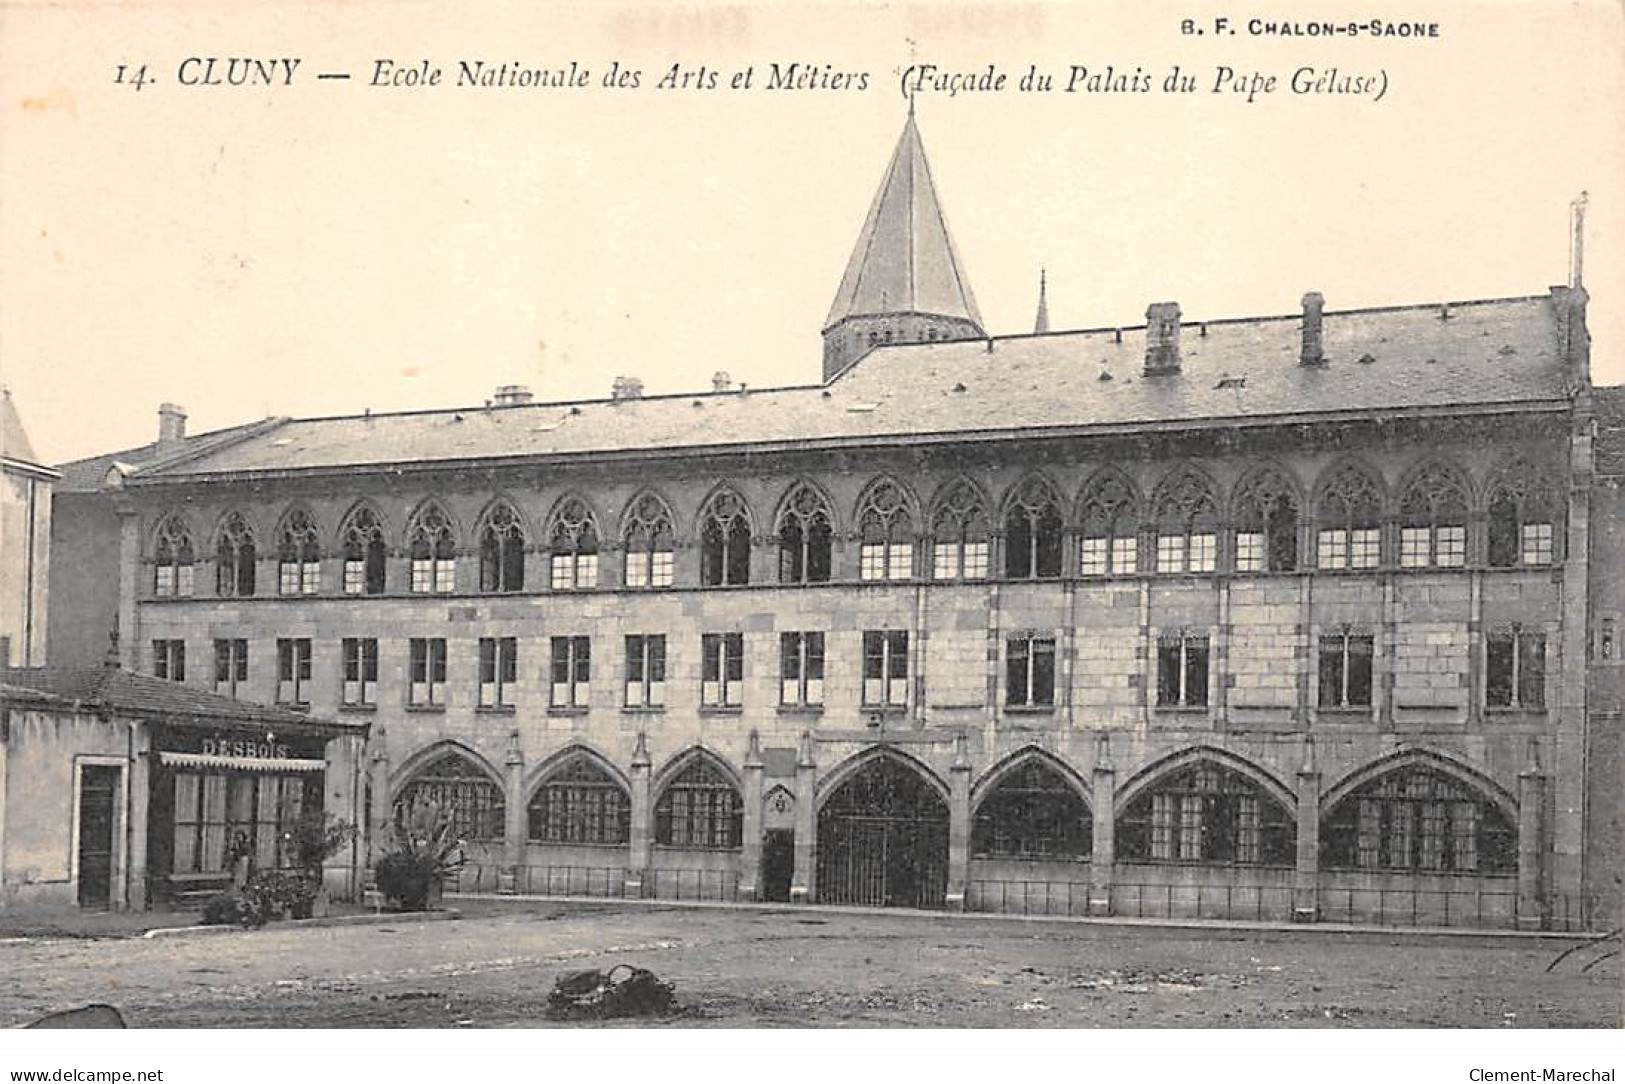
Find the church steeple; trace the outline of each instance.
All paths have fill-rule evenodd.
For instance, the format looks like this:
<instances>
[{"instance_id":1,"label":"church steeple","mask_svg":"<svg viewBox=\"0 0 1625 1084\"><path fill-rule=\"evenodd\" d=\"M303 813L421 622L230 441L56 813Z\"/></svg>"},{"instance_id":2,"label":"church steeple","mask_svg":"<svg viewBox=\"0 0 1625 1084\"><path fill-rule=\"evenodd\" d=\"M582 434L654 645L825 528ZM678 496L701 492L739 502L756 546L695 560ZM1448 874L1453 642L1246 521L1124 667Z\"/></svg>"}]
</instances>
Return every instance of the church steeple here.
<instances>
[{"instance_id":1,"label":"church steeple","mask_svg":"<svg viewBox=\"0 0 1625 1084\"><path fill-rule=\"evenodd\" d=\"M862 228L824 327L824 376L826 381L872 347L896 343L983 338L980 315L953 244L931 177L912 107L881 185Z\"/></svg>"},{"instance_id":2,"label":"church steeple","mask_svg":"<svg viewBox=\"0 0 1625 1084\"><path fill-rule=\"evenodd\" d=\"M1034 331L1035 334L1047 334L1049 330L1049 318L1047 308L1046 272L1041 267L1040 285Z\"/></svg>"}]
</instances>

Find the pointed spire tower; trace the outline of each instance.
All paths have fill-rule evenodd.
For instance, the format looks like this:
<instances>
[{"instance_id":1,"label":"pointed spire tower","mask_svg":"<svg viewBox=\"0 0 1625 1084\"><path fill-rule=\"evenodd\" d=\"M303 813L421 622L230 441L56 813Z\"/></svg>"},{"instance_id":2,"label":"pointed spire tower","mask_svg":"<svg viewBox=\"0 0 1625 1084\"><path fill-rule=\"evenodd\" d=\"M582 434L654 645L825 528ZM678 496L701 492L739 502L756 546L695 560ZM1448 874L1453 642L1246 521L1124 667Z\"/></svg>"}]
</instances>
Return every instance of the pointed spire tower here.
<instances>
[{"instance_id":1,"label":"pointed spire tower","mask_svg":"<svg viewBox=\"0 0 1625 1084\"><path fill-rule=\"evenodd\" d=\"M1046 272L1041 267L1040 285L1034 331L1035 334L1048 334L1050 327L1047 306L1047 291Z\"/></svg>"},{"instance_id":2,"label":"pointed spire tower","mask_svg":"<svg viewBox=\"0 0 1625 1084\"><path fill-rule=\"evenodd\" d=\"M824 327L824 377L827 381L873 347L890 344L982 338L984 334L976 304L953 244L932 180L911 104L909 115L878 192L869 211Z\"/></svg>"}]
</instances>

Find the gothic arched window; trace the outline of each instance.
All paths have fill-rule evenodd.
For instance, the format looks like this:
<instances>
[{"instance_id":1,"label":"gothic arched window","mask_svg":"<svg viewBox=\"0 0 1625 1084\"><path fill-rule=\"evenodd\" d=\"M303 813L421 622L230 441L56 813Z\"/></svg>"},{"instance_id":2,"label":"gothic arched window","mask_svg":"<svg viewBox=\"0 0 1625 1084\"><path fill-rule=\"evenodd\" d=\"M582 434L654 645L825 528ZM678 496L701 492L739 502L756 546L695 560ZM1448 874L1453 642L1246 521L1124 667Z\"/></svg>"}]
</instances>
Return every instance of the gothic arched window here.
<instances>
[{"instance_id":1,"label":"gothic arched window","mask_svg":"<svg viewBox=\"0 0 1625 1084\"><path fill-rule=\"evenodd\" d=\"M310 514L302 509L294 509L286 515L281 525L278 538L278 591L284 595L316 594L320 588L320 548L318 531Z\"/></svg>"},{"instance_id":2,"label":"gothic arched window","mask_svg":"<svg viewBox=\"0 0 1625 1084\"><path fill-rule=\"evenodd\" d=\"M383 529L376 512L370 506L363 504L355 508L348 517L341 535L344 562L343 589L345 594L381 594L385 590L386 548Z\"/></svg>"},{"instance_id":3,"label":"gothic arched window","mask_svg":"<svg viewBox=\"0 0 1625 1084\"><path fill-rule=\"evenodd\" d=\"M973 822L972 845L973 855L1024 858L1083 858L1092 850L1092 824L1089 811L1077 792L1056 769L1035 756L1005 774L979 806Z\"/></svg>"},{"instance_id":4,"label":"gothic arched window","mask_svg":"<svg viewBox=\"0 0 1625 1084\"><path fill-rule=\"evenodd\" d=\"M505 798L501 787L485 772L466 757L449 751L418 771L402 789L394 804L397 824L407 824L415 809L427 806L449 813L453 834L457 839L473 842L501 840L505 834Z\"/></svg>"},{"instance_id":5,"label":"gothic arched window","mask_svg":"<svg viewBox=\"0 0 1625 1084\"><path fill-rule=\"evenodd\" d=\"M195 555L190 533L179 517L173 515L165 517L157 529L154 551L154 594L159 597L188 597L193 594Z\"/></svg>"},{"instance_id":6,"label":"gothic arched window","mask_svg":"<svg viewBox=\"0 0 1625 1084\"><path fill-rule=\"evenodd\" d=\"M1544 566L1552 564L1556 558L1556 535L1562 504L1557 488L1548 477L1527 462L1517 462L1498 471L1490 488L1487 506L1488 562L1492 567Z\"/></svg>"},{"instance_id":7,"label":"gothic arched window","mask_svg":"<svg viewBox=\"0 0 1625 1084\"><path fill-rule=\"evenodd\" d=\"M585 502L575 497L570 497L561 504L555 513L549 535L550 567L550 585L553 590L591 589L597 586L599 535L595 521Z\"/></svg>"},{"instance_id":8,"label":"gothic arched window","mask_svg":"<svg viewBox=\"0 0 1625 1084\"><path fill-rule=\"evenodd\" d=\"M738 790L724 772L704 756L694 756L683 770L664 790L656 806L656 843L665 846L705 849L735 849L740 848L742 835L742 803Z\"/></svg>"},{"instance_id":9,"label":"gothic arched window","mask_svg":"<svg viewBox=\"0 0 1625 1084\"><path fill-rule=\"evenodd\" d=\"M1156 534L1156 571L1163 573L1201 573L1214 571L1217 563L1217 505L1207 480L1193 468L1181 467L1174 470L1159 486L1153 500L1153 512Z\"/></svg>"},{"instance_id":10,"label":"gothic arched window","mask_svg":"<svg viewBox=\"0 0 1625 1084\"><path fill-rule=\"evenodd\" d=\"M1081 500L1080 574L1088 576L1134 573L1138 568L1139 509L1137 500L1127 480L1114 471L1100 473L1087 484Z\"/></svg>"},{"instance_id":11,"label":"gothic arched window","mask_svg":"<svg viewBox=\"0 0 1625 1084\"><path fill-rule=\"evenodd\" d=\"M1282 572L1296 570L1298 562L1298 508L1294 489L1289 479L1278 470L1268 468L1250 473L1237 487L1232 506L1235 571L1240 572Z\"/></svg>"},{"instance_id":12,"label":"gothic arched window","mask_svg":"<svg viewBox=\"0 0 1625 1084\"><path fill-rule=\"evenodd\" d=\"M505 501L499 501L485 515L479 532L480 558L480 591L485 592L517 592L524 588L524 558L525 536L521 521L514 507Z\"/></svg>"},{"instance_id":13,"label":"gothic arched window","mask_svg":"<svg viewBox=\"0 0 1625 1084\"><path fill-rule=\"evenodd\" d=\"M804 583L827 582L831 575L833 533L828 505L820 493L810 485L802 483L789 494L780 511L777 531L779 539L779 582L784 583Z\"/></svg>"},{"instance_id":14,"label":"gothic arched window","mask_svg":"<svg viewBox=\"0 0 1625 1084\"><path fill-rule=\"evenodd\" d=\"M1295 859L1295 826L1291 812L1259 785L1240 772L1210 761L1204 761L1169 774L1133 798L1116 825L1118 854L1123 860L1255 865L1291 865Z\"/></svg>"},{"instance_id":15,"label":"gothic arched window","mask_svg":"<svg viewBox=\"0 0 1625 1084\"><path fill-rule=\"evenodd\" d=\"M671 513L663 501L652 494L646 494L635 501L628 513L623 538L626 556L624 583L629 587L670 587L674 581L674 561L675 535Z\"/></svg>"},{"instance_id":16,"label":"gothic arched window","mask_svg":"<svg viewBox=\"0 0 1625 1084\"><path fill-rule=\"evenodd\" d=\"M987 578L989 562L989 518L980 494L967 479L959 479L951 484L937 499L932 519L933 561L932 577L939 580L967 579L972 580Z\"/></svg>"},{"instance_id":17,"label":"gothic arched window","mask_svg":"<svg viewBox=\"0 0 1625 1084\"><path fill-rule=\"evenodd\" d=\"M410 528L408 546L411 565L411 590L416 593L449 593L455 589L456 541L450 518L438 503L430 502L420 509Z\"/></svg>"},{"instance_id":18,"label":"gothic arched window","mask_svg":"<svg viewBox=\"0 0 1625 1084\"><path fill-rule=\"evenodd\" d=\"M1474 789L1442 772L1416 766L1394 770L1355 789L1329 813L1322 833L1323 865L1329 869L1348 869L1506 873L1516 869L1516 827L1495 803Z\"/></svg>"},{"instance_id":19,"label":"gothic arched window","mask_svg":"<svg viewBox=\"0 0 1625 1084\"><path fill-rule=\"evenodd\" d=\"M881 479L870 486L860 503L858 518L860 541L860 577L864 580L906 580L913 576L913 543L914 525L906 492L895 482L889 479Z\"/></svg>"},{"instance_id":20,"label":"gothic arched window","mask_svg":"<svg viewBox=\"0 0 1625 1084\"><path fill-rule=\"evenodd\" d=\"M1381 535L1382 491L1371 472L1353 464L1342 464L1322 484L1316 511L1316 564L1322 570L1375 569L1381 564Z\"/></svg>"},{"instance_id":21,"label":"gothic arched window","mask_svg":"<svg viewBox=\"0 0 1625 1084\"><path fill-rule=\"evenodd\" d=\"M254 595L256 588L255 568L256 564L256 547L252 531L242 513L233 512L226 519L220 529L216 549L217 571L217 593L223 597L249 597Z\"/></svg>"},{"instance_id":22,"label":"gothic arched window","mask_svg":"<svg viewBox=\"0 0 1625 1084\"><path fill-rule=\"evenodd\" d=\"M1405 488L1400 499L1400 565L1404 568L1440 567L1460 567L1466 564L1469 505L1466 487L1456 472L1440 464L1430 464L1418 473Z\"/></svg>"},{"instance_id":23,"label":"gothic arched window","mask_svg":"<svg viewBox=\"0 0 1625 1084\"><path fill-rule=\"evenodd\" d=\"M1023 480L1010 496L1004 519L1005 573L1008 578L1018 579L1058 577L1061 573L1061 561L1063 522L1059 503L1049 483L1035 476Z\"/></svg>"},{"instance_id":24,"label":"gothic arched window","mask_svg":"<svg viewBox=\"0 0 1625 1084\"><path fill-rule=\"evenodd\" d=\"M626 792L612 776L589 756L576 754L544 781L533 794L528 806L528 838L533 842L611 846L625 845L629 839L630 801Z\"/></svg>"},{"instance_id":25,"label":"gothic arched window","mask_svg":"<svg viewBox=\"0 0 1625 1084\"><path fill-rule=\"evenodd\" d=\"M751 525L748 510L742 498L730 488L716 492L709 500L702 514L700 531L701 549L701 582L706 586L748 584L750 576Z\"/></svg>"}]
</instances>

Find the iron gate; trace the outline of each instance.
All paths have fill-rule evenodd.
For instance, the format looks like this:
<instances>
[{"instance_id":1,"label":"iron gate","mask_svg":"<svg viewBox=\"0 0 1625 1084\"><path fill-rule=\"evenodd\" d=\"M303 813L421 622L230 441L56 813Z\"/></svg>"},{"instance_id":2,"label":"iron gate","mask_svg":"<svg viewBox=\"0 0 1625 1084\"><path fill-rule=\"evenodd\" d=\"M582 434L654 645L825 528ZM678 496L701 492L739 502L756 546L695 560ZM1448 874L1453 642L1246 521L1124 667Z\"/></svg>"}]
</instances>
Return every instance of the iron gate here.
<instances>
[{"instance_id":1,"label":"iron gate","mask_svg":"<svg viewBox=\"0 0 1625 1084\"><path fill-rule=\"evenodd\" d=\"M876 758L833 792L818 814L817 896L820 902L880 906L940 908L945 904L948 857L948 809L940 797L915 771L889 758Z\"/></svg>"}]
</instances>

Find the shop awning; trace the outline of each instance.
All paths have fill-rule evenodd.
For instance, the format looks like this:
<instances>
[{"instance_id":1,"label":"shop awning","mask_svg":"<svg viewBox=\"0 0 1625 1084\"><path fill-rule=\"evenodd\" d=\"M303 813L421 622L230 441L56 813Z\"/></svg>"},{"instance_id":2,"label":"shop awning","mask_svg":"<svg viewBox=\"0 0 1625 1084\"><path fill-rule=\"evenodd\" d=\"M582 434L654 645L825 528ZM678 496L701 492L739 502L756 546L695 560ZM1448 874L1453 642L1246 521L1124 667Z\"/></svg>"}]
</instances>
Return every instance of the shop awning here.
<instances>
[{"instance_id":1,"label":"shop awning","mask_svg":"<svg viewBox=\"0 0 1625 1084\"><path fill-rule=\"evenodd\" d=\"M326 767L325 760L298 758L264 758L181 752L160 751L160 762L166 766L245 771L264 773L322 772Z\"/></svg>"}]
</instances>

